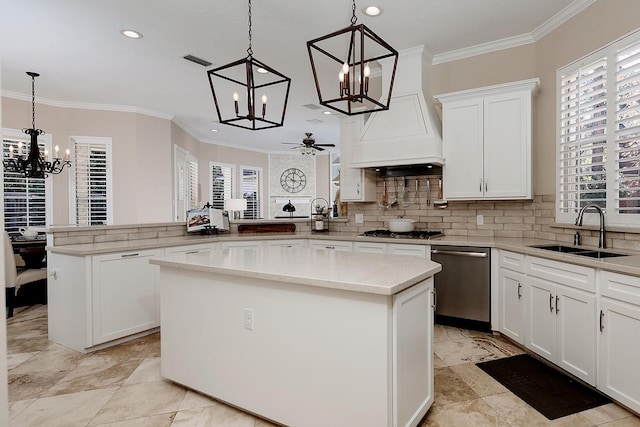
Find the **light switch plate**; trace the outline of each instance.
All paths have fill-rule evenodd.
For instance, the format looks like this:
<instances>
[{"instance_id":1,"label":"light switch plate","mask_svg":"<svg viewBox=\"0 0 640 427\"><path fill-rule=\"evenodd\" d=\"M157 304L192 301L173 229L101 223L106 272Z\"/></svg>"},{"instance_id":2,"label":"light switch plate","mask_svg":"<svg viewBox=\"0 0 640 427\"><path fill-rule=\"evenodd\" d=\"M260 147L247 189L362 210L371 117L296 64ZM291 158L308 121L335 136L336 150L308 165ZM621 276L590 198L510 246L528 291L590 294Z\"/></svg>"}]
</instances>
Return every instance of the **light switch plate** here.
<instances>
[{"instance_id":1,"label":"light switch plate","mask_svg":"<svg viewBox=\"0 0 640 427\"><path fill-rule=\"evenodd\" d=\"M364 223L364 218L363 214L355 214L355 223L361 224Z\"/></svg>"},{"instance_id":2,"label":"light switch plate","mask_svg":"<svg viewBox=\"0 0 640 427\"><path fill-rule=\"evenodd\" d=\"M484 223L483 215L477 215L477 225L483 225Z\"/></svg>"}]
</instances>

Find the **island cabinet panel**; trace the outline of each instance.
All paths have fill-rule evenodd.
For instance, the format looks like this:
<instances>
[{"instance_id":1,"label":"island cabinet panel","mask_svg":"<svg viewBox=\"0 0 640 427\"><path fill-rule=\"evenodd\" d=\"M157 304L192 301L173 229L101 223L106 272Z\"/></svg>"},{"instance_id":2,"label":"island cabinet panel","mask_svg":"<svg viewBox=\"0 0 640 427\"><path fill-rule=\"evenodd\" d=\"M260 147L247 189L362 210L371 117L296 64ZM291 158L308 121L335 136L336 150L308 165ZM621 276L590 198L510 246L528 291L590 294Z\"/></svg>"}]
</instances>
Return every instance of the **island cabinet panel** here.
<instances>
[{"instance_id":1,"label":"island cabinet panel","mask_svg":"<svg viewBox=\"0 0 640 427\"><path fill-rule=\"evenodd\" d=\"M314 427L339 426L395 427L417 425L433 400L432 357L432 278L428 278L393 296L283 282L259 277L191 270L160 263L160 276L162 320L161 333L162 375L175 382L285 425Z\"/></svg>"},{"instance_id":2,"label":"island cabinet panel","mask_svg":"<svg viewBox=\"0 0 640 427\"><path fill-rule=\"evenodd\" d=\"M93 345L102 343L147 330L159 326L160 321L159 304L159 294L157 286L157 266L149 264L149 259L163 257L164 249L154 249L94 256L92 262L92 295Z\"/></svg>"}]
</instances>

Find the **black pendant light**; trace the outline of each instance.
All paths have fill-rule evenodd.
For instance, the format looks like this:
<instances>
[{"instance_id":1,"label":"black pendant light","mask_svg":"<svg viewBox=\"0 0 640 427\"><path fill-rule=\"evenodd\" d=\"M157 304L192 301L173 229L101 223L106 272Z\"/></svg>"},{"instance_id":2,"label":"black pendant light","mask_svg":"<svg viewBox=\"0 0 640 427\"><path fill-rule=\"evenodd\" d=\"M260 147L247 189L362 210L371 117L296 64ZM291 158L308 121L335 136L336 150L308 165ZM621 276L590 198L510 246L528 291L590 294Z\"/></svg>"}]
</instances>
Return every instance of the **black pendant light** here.
<instances>
[{"instance_id":1,"label":"black pendant light","mask_svg":"<svg viewBox=\"0 0 640 427\"><path fill-rule=\"evenodd\" d=\"M251 0L248 0L248 13L249 45L247 51L247 57L223 66L207 71L218 117L220 123L252 130L258 130L283 126L291 79L253 57L252 44L252 17Z\"/></svg>"},{"instance_id":2,"label":"black pendant light","mask_svg":"<svg viewBox=\"0 0 640 427\"><path fill-rule=\"evenodd\" d=\"M58 157L58 148L56 145L54 161L48 161L48 154L46 150L44 158L41 156L38 144L38 136L45 133L43 130L35 128L35 78L40 74L33 72L26 72L32 78L32 128L23 129L24 134L30 135L30 141L29 150L27 155L23 155L21 142L18 146L9 146L8 158L3 158L4 171L7 172L19 173L28 178L45 178L52 174L57 174L61 173L63 169L71 164L69 160L69 149L66 150L66 156L65 161Z\"/></svg>"},{"instance_id":3,"label":"black pendant light","mask_svg":"<svg viewBox=\"0 0 640 427\"><path fill-rule=\"evenodd\" d=\"M399 53L386 42L363 24L356 25L357 19L355 13L356 9L355 0L353 0L351 26L307 42L308 52L320 104L324 106L348 115L364 114L389 109ZM382 64L388 61L384 68L393 70L389 76L382 75Z\"/></svg>"}]
</instances>

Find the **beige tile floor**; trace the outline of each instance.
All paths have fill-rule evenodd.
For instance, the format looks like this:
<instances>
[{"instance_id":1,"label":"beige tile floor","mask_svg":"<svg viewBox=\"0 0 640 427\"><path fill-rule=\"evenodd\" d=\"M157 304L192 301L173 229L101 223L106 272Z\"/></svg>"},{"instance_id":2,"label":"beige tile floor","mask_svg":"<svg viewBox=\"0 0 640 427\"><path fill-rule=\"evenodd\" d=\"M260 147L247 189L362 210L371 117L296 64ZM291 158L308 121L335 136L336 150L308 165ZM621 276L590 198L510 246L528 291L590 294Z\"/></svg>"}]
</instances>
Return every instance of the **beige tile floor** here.
<instances>
[{"instance_id":1,"label":"beige tile floor","mask_svg":"<svg viewBox=\"0 0 640 427\"><path fill-rule=\"evenodd\" d=\"M15 317L8 320L8 349L10 425L15 427L92 426L131 427L135 426L154 427L174 426L269 427L270 423L162 379L159 372L160 357L159 334L153 335L90 354L81 354L48 341L46 306L35 306L19 311ZM435 401L422 426L598 426L619 427L640 426L640 419L615 404L610 404L552 421L548 420L480 370L475 363L521 353L521 350L499 337L448 327L436 326L434 339L435 361Z\"/></svg>"}]
</instances>

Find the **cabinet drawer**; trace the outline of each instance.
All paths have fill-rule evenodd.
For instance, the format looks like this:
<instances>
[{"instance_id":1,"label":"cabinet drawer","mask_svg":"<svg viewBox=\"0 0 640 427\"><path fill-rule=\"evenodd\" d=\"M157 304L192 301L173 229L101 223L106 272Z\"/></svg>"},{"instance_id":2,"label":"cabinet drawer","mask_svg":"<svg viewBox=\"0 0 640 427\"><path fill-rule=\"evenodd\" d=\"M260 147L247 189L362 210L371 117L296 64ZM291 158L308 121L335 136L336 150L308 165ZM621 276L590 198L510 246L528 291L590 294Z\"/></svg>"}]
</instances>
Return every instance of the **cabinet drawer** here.
<instances>
[{"instance_id":1,"label":"cabinet drawer","mask_svg":"<svg viewBox=\"0 0 640 427\"><path fill-rule=\"evenodd\" d=\"M310 240L310 249L326 249L342 251L352 251L353 247L352 242L348 241L319 240Z\"/></svg>"},{"instance_id":2,"label":"cabinet drawer","mask_svg":"<svg viewBox=\"0 0 640 427\"><path fill-rule=\"evenodd\" d=\"M622 301L638 305L640 305L640 277L623 275L606 271L599 271L599 288L602 295Z\"/></svg>"},{"instance_id":3,"label":"cabinet drawer","mask_svg":"<svg viewBox=\"0 0 640 427\"><path fill-rule=\"evenodd\" d=\"M526 269L525 264L525 255L523 254L517 253L501 250L499 256L499 267L521 273L525 273Z\"/></svg>"},{"instance_id":4,"label":"cabinet drawer","mask_svg":"<svg viewBox=\"0 0 640 427\"><path fill-rule=\"evenodd\" d=\"M595 269L546 259L530 257L526 257L526 271L527 275L549 280L556 283L594 293L596 289L595 282Z\"/></svg>"}]
</instances>

